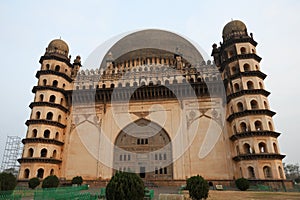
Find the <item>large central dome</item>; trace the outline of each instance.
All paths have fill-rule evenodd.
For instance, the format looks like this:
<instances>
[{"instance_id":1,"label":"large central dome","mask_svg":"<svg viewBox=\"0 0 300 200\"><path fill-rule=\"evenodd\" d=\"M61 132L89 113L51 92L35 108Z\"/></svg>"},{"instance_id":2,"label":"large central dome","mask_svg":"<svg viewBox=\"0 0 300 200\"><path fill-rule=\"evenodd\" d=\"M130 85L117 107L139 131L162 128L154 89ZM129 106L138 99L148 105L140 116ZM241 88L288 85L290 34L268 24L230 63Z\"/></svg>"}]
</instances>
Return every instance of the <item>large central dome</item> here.
<instances>
[{"instance_id":1,"label":"large central dome","mask_svg":"<svg viewBox=\"0 0 300 200\"><path fill-rule=\"evenodd\" d=\"M137 50L150 49L156 49L163 52L170 52L176 55L180 55L192 65L201 64L204 60L200 52L191 42L179 35L168 31L153 29L146 29L148 30L143 30L131 33L126 35L114 42L106 53L101 63L101 68L105 68L106 64L106 60L112 58L117 59L123 55Z\"/></svg>"}]
</instances>

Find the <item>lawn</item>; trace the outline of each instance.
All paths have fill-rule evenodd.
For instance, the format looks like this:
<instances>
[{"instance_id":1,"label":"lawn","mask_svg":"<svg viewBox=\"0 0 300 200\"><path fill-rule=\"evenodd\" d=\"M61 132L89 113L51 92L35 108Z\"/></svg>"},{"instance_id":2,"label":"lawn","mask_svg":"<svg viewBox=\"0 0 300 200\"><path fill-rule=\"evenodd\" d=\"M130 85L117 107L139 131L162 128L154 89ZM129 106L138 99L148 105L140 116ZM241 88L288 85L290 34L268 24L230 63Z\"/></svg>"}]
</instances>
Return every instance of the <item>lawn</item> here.
<instances>
[{"instance_id":1,"label":"lawn","mask_svg":"<svg viewBox=\"0 0 300 200\"><path fill-rule=\"evenodd\" d=\"M292 192L264 192L244 191L246 192L238 191L209 191L209 196L208 200L300 200L300 193Z\"/></svg>"}]
</instances>

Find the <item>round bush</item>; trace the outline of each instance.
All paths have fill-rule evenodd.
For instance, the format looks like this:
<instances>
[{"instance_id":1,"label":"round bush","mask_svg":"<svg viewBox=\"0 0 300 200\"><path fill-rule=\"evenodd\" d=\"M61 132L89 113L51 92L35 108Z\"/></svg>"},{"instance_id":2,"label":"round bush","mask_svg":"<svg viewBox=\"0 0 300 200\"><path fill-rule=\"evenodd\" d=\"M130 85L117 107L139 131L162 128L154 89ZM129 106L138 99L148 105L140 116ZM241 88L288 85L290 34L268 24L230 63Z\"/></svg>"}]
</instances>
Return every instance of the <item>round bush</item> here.
<instances>
[{"instance_id":1,"label":"round bush","mask_svg":"<svg viewBox=\"0 0 300 200\"><path fill-rule=\"evenodd\" d=\"M190 177L186 182L186 189L189 190L190 197L194 200L196 200L207 199L209 191L209 185L207 181L201 176L197 175L197 176Z\"/></svg>"},{"instance_id":2,"label":"round bush","mask_svg":"<svg viewBox=\"0 0 300 200\"><path fill-rule=\"evenodd\" d=\"M34 189L40 184L40 180L37 178L31 178L28 183L29 188Z\"/></svg>"},{"instance_id":3,"label":"round bush","mask_svg":"<svg viewBox=\"0 0 300 200\"><path fill-rule=\"evenodd\" d=\"M80 176L75 176L77 177L73 177L72 181L72 185L73 184L81 185L83 181L82 177Z\"/></svg>"},{"instance_id":4,"label":"round bush","mask_svg":"<svg viewBox=\"0 0 300 200\"><path fill-rule=\"evenodd\" d=\"M122 172L117 172L111 179L106 188L106 199L109 200L121 200L125 199L136 200L143 200L144 196L144 184L141 178L134 173Z\"/></svg>"},{"instance_id":5,"label":"round bush","mask_svg":"<svg viewBox=\"0 0 300 200\"><path fill-rule=\"evenodd\" d=\"M249 189L249 187L250 185L248 180L244 178L240 178L236 180L235 183L238 189L242 191L247 191L245 190Z\"/></svg>"},{"instance_id":6,"label":"round bush","mask_svg":"<svg viewBox=\"0 0 300 200\"><path fill-rule=\"evenodd\" d=\"M0 191L13 191L15 188L17 184L17 182L16 178L13 174L4 172L0 173Z\"/></svg>"},{"instance_id":7,"label":"round bush","mask_svg":"<svg viewBox=\"0 0 300 200\"><path fill-rule=\"evenodd\" d=\"M58 187L59 183L59 178L58 180L57 176L53 175L51 175L47 177L43 180L42 184L42 188L53 188Z\"/></svg>"}]
</instances>

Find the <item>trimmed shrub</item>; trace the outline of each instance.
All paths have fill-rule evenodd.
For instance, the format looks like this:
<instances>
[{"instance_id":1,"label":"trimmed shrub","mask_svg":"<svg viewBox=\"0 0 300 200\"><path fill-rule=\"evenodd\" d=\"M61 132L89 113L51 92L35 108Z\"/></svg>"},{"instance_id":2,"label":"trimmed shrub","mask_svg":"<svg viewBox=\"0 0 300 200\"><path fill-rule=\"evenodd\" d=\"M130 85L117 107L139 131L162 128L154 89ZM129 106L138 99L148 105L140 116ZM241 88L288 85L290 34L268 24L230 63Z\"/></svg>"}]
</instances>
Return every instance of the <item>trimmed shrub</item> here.
<instances>
[{"instance_id":1,"label":"trimmed shrub","mask_svg":"<svg viewBox=\"0 0 300 200\"><path fill-rule=\"evenodd\" d=\"M208 182L201 176L197 175L197 176L190 177L186 182L186 189L189 190L190 197L194 200L208 199L209 187Z\"/></svg>"},{"instance_id":2,"label":"trimmed shrub","mask_svg":"<svg viewBox=\"0 0 300 200\"><path fill-rule=\"evenodd\" d=\"M73 177L72 181L72 185L73 184L81 185L83 181L82 177L80 176L75 176L77 177Z\"/></svg>"},{"instance_id":3,"label":"trimmed shrub","mask_svg":"<svg viewBox=\"0 0 300 200\"><path fill-rule=\"evenodd\" d=\"M245 190L249 189L249 187L250 185L248 180L244 178L240 178L236 180L235 183L238 189L242 191L247 191Z\"/></svg>"},{"instance_id":4,"label":"trimmed shrub","mask_svg":"<svg viewBox=\"0 0 300 200\"><path fill-rule=\"evenodd\" d=\"M143 200L144 198L144 184L141 178L134 173L122 172L117 172L111 179L106 188L106 199L109 200L120 200L124 199L137 200Z\"/></svg>"},{"instance_id":5,"label":"trimmed shrub","mask_svg":"<svg viewBox=\"0 0 300 200\"><path fill-rule=\"evenodd\" d=\"M15 176L11 173L2 172L1 174L0 172L0 191L13 191L15 188L17 184L17 180Z\"/></svg>"},{"instance_id":6,"label":"trimmed shrub","mask_svg":"<svg viewBox=\"0 0 300 200\"><path fill-rule=\"evenodd\" d=\"M58 180L57 176L53 175L51 175L47 177L43 180L42 184L42 188L54 188L58 187L59 183L59 178Z\"/></svg>"},{"instance_id":7,"label":"trimmed shrub","mask_svg":"<svg viewBox=\"0 0 300 200\"><path fill-rule=\"evenodd\" d=\"M34 189L40 184L40 180L39 179L35 177L36 178L31 178L28 183L29 188Z\"/></svg>"}]
</instances>

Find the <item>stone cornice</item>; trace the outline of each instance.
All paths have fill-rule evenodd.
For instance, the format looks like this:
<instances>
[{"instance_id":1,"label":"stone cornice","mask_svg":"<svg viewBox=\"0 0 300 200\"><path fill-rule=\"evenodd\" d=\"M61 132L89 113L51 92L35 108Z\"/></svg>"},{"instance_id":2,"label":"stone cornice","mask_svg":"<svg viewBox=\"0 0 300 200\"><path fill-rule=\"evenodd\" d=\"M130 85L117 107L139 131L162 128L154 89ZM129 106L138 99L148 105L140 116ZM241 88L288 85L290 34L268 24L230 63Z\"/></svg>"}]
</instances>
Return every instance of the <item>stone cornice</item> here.
<instances>
[{"instance_id":1,"label":"stone cornice","mask_svg":"<svg viewBox=\"0 0 300 200\"><path fill-rule=\"evenodd\" d=\"M279 137L280 133L272 131L246 131L248 132L238 133L236 134L231 136L230 139L231 141L235 141L239 139L251 137L272 137L276 138Z\"/></svg>"},{"instance_id":2,"label":"stone cornice","mask_svg":"<svg viewBox=\"0 0 300 200\"><path fill-rule=\"evenodd\" d=\"M37 143L52 144L60 146L64 145L64 142L59 141L55 139L43 138L26 138L22 140L23 145L24 144L29 143Z\"/></svg>"},{"instance_id":3,"label":"stone cornice","mask_svg":"<svg viewBox=\"0 0 300 200\"><path fill-rule=\"evenodd\" d=\"M257 55L252 53L250 54L241 54L235 55L230 58L229 58L222 62L220 67L220 71L223 72L224 68L230 63L238 60L245 59L253 59L257 61L258 62L262 61L261 60L261 59L262 58Z\"/></svg>"},{"instance_id":4,"label":"stone cornice","mask_svg":"<svg viewBox=\"0 0 300 200\"><path fill-rule=\"evenodd\" d=\"M67 126L65 125L55 121L42 119L30 119L32 120L27 120L25 124L28 126L32 124L44 124L54 126L61 128L65 128Z\"/></svg>"},{"instance_id":5,"label":"stone cornice","mask_svg":"<svg viewBox=\"0 0 300 200\"><path fill-rule=\"evenodd\" d=\"M275 115L276 113L267 109L260 109L256 110L245 110L241 112L237 112L230 115L229 116L227 119L227 121L231 122L235 119L241 117L247 116L250 115L267 115L271 117Z\"/></svg>"},{"instance_id":6,"label":"stone cornice","mask_svg":"<svg viewBox=\"0 0 300 200\"><path fill-rule=\"evenodd\" d=\"M65 95L66 95L66 91L63 89L57 87L49 86L34 86L32 90L33 93L36 93L37 90L51 90L53 91L60 92Z\"/></svg>"},{"instance_id":7,"label":"stone cornice","mask_svg":"<svg viewBox=\"0 0 300 200\"><path fill-rule=\"evenodd\" d=\"M282 160L285 156L285 155L269 153L261 153L259 154L241 154L237 156L233 157L233 160L237 162L245 160Z\"/></svg>"},{"instance_id":8,"label":"stone cornice","mask_svg":"<svg viewBox=\"0 0 300 200\"><path fill-rule=\"evenodd\" d=\"M71 64L69 59L54 55L43 55L45 56L41 56L40 60L38 61L42 64L44 60L55 60L63 62L69 66L69 67L73 68L73 65Z\"/></svg>"},{"instance_id":9,"label":"stone cornice","mask_svg":"<svg viewBox=\"0 0 300 200\"><path fill-rule=\"evenodd\" d=\"M26 158L24 157L17 160L19 161L17 162L22 163L44 163L59 164L63 161L62 160L54 159L54 158L38 157L32 157Z\"/></svg>"},{"instance_id":10,"label":"stone cornice","mask_svg":"<svg viewBox=\"0 0 300 200\"><path fill-rule=\"evenodd\" d=\"M36 78L38 78L42 75L54 75L59 76L63 78L69 82L70 84L73 80L73 79L69 77L69 76L64 73L59 72L51 70L41 70L36 73Z\"/></svg>"},{"instance_id":11,"label":"stone cornice","mask_svg":"<svg viewBox=\"0 0 300 200\"><path fill-rule=\"evenodd\" d=\"M267 97L270 95L270 92L267 91L263 89L251 89L249 90L242 90L234 93L227 96L227 103L231 103L230 102L232 99L246 95L250 95L257 94L255 95L259 94L264 96Z\"/></svg>"},{"instance_id":12,"label":"stone cornice","mask_svg":"<svg viewBox=\"0 0 300 200\"><path fill-rule=\"evenodd\" d=\"M33 107L40 106L46 106L54 108L57 108L61 110L66 113L68 112L68 109L63 106L59 104L57 104L50 102L33 102L28 106L32 109Z\"/></svg>"}]
</instances>

